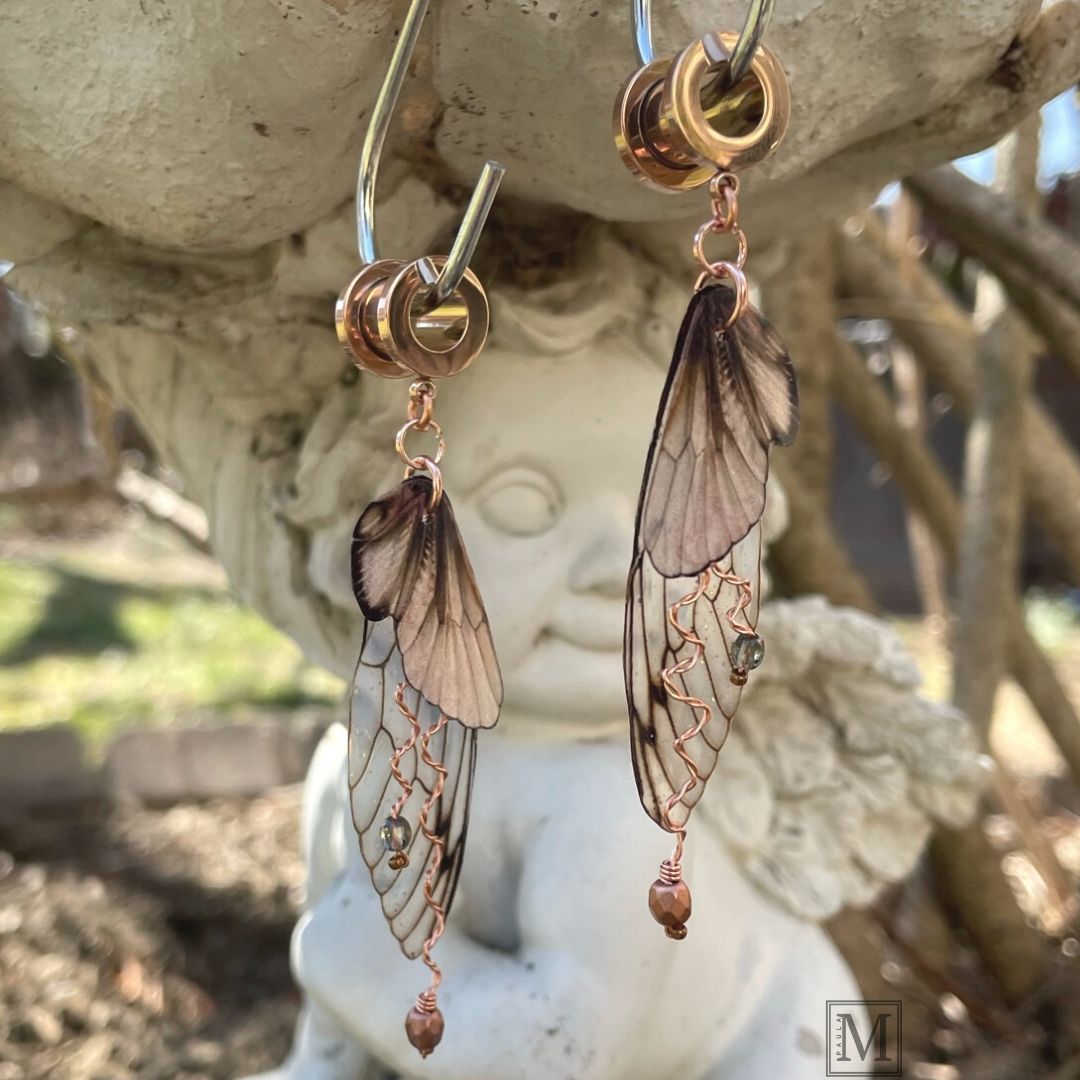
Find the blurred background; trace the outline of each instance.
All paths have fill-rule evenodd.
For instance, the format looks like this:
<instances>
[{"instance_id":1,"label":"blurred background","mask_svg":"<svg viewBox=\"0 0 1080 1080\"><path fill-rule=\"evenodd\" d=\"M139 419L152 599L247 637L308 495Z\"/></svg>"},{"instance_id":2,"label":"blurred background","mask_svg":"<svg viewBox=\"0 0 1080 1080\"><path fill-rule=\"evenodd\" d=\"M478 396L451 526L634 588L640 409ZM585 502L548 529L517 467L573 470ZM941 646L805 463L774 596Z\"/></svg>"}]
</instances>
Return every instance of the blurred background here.
<instances>
[{"instance_id":1,"label":"blurred background","mask_svg":"<svg viewBox=\"0 0 1080 1080\"><path fill-rule=\"evenodd\" d=\"M998 764L982 818L970 836L935 841L920 873L866 912L842 914L829 927L871 998L904 997L906 1075L929 1080L1080 1076L1080 940L1074 935L1080 853L1080 306L1058 283L1058 264L1080 251L1080 111L1070 90L993 150L884 189L872 209L804 242L790 255L796 270L765 282L764 305L785 334L799 365L807 418L797 452L780 462L792 502L792 536L772 552L778 592L822 591L837 601L884 612L917 657L930 694L967 708ZM342 711L343 683L305 660L294 644L237 601L210 550L206 522L130 415L116 408L104 388L80 378L79 341L0 282L0 1079L106 1080L233 1077L275 1065L286 1053L299 1000L288 974L288 939L303 892L297 837L298 785L317 737ZM1009 677L996 696L977 676L990 622L1003 637ZM809 279L818 291L812 318L785 289ZM1002 208L1015 207L1040 224L1014 239ZM1013 588L1009 531L1019 536L1019 580Z\"/></svg>"}]
</instances>

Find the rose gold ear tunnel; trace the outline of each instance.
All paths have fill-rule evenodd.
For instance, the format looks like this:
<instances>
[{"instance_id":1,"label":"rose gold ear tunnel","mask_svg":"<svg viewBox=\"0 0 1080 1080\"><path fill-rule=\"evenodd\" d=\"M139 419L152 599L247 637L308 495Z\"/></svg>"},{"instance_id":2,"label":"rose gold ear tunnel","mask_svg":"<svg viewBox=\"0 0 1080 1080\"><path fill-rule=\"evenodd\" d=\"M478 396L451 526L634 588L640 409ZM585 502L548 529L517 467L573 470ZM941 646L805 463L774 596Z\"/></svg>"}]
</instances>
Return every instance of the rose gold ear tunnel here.
<instances>
[{"instance_id":1,"label":"rose gold ear tunnel","mask_svg":"<svg viewBox=\"0 0 1080 1080\"><path fill-rule=\"evenodd\" d=\"M673 59L654 60L639 69L625 84L616 102L614 114L615 140L624 163L638 179L656 189L669 192L687 191L707 184L717 171L758 162L773 150L786 132L790 116L791 101L788 80L776 56L763 46L758 46L745 76L732 87L724 90L723 73L740 36L733 32L714 32L688 46Z\"/></svg>"},{"instance_id":2,"label":"rose gold ear tunnel","mask_svg":"<svg viewBox=\"0 0 1080 1080\"><path fill-rule=\"evenodd\" d=\"M411 263L379 258L375 232L375 192L379 166L394 109L429 6L429 0L411 0L364 138L356 190L357 243L362 268L340 295L334 312L338 338L360 369L388 378L443 378L463 371L482 350L490 326L487 296L474 274L468 269L506 169L494 160L485 163L448 254L421 258Z\"/></svg>"},{"instance_id":3,"label":"rose gold ear tunnel","mask_svg":"<svg viewBox=\"0 0 1080 1080\"><path fill-rule=\"evenodd\" d=\"M476 276L467 268L457 286L443 303L432 303L436 275L446 266L446 257L435 256L409 263L392 260L378 260L364 267L342 292L335 309L337 336L356 364L364 370L388 378L420 377L431 378L449 377L465 369L481 351L487 338L490 318L487 297Z\"/></svg>"}]
</instances>

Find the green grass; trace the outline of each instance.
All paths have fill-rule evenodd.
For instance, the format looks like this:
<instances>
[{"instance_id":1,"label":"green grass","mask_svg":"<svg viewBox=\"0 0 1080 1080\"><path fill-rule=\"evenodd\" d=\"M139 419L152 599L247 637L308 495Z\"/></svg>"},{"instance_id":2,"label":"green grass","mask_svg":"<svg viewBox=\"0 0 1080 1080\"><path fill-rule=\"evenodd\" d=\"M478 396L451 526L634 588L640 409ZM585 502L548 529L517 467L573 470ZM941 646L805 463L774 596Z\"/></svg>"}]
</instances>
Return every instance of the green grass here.
<instances>
[{"instance_id":1,"label":"green grass","mask_svg":"<svg viewBox=\"0 0 1080 1080\"><path fill-rule=\"evenodd\" d=\"M50 555L0 561L0 729L61 723L74 725L93 746L121 728L204 718L222 719L255 709L288 708L308 704L332 705L341 702L341 681L305 661L297 647L256 614L238 603L212 575L195 573L189 585L174 569L167 584L154 583L154 558L146 562L79 552L62 544Z\"/></svg>"}]
</instances>

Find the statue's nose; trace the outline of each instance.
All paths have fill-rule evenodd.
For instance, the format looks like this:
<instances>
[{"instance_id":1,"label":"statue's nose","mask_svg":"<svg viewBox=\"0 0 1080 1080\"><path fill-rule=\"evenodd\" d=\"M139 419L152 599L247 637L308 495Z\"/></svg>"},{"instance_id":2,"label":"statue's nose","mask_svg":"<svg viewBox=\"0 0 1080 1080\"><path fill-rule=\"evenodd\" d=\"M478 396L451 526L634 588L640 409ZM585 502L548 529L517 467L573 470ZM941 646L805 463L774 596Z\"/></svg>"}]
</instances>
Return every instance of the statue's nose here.
<instances>
[{"instance_id":1,"label":"statue's nose","mask_svg":"<svg viewBox=\"0 0 1080 1080\"><path fill-rule=\"evenodd\" d=\"M632 553L633 528L631 508L621 499L597 500L594 510L597 524L585 537L578 555L571 568L570 585L575 592L587 592L620 601L625 597L627 569Z\"/></svg>"}]
</instances>

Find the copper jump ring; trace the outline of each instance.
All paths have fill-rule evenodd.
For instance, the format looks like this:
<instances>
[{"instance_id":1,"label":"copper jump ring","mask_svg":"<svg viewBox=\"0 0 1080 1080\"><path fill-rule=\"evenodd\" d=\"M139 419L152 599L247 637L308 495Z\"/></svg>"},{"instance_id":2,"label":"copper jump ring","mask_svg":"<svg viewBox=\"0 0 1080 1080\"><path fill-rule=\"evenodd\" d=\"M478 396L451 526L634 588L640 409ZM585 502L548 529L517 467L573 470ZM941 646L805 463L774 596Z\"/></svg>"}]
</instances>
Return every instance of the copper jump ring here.
<instances>
[{"instance_id":1,"label":"copper jump ring","mask_svg":"<svg viewBox=\"0 0 1080 1080\"><path fill-rule=\"evenodd\" d=\"M443 481L439 465L444 455L446 447L442 429L438 422L433 419L428 419L426 427L422 426L423 418L423 410L418 407L420 416L408 420L397 433L395 440L395 450L406 467L405 474L406 480L418 472L425 472L430 476L432 484L432 493L428 510L433 510L439 503L443 494ZM424 454L414 457L409 454L405 445L406 436L412 429L433 431L437 438L437 447L434 457Z\"/></svg>"},{"instance_id":2,"label":"copper jump ring","mask_svg":"<svg viewBox=\"0 0 1080 1080\"><path fill-rule=\"evenodd\" d=\"M716 174L710 182L710 197L714 220L720 227L718 231L729 231L737 227L738 209L739 179L735 174L728 171L721 171Z\"/></svg>"},{"instance_id":3,"label":"copper jump ring","mask_svg":"<svg viewBox=\"0 0 1080 1080\"><path fill-rule=\"evenodd\" d=\"M729 262L714 262L709 260L704 251L704 241L710 235L722 235L729 232L736 237L738 246L737 255L734 265L740 271L744 268L748 253L748 243L744 231L736 225L730 229L725 229L714 219L702 224L696 232L693 242L693 253L700 266L715 277L727 276L727 271L718 268L733 265Z\"/></svg>"},{"instance_id":4,"label":"copper jump ring","mask_svg":"<svg viewBox=\"0 0 1080 1080\"><path fill-rule=\"evenodd\" d=\"M694 284L694 292L698 291L710 282L726 278L730 280L735 294L735 300L731 313L719 329L728 330L745 311L749 302L749 289L746 275L736 264L728 262L717 262L708 265L699 275Z\"/></svg>"},{"instance_id":5,"label":"copper jump ring","mask_svg":"<svg viewBox=\"0 0 1080 1080\"><path fill-rule=\"evenodd\" d=\"M439 465L444 455L446 446L442 428L435 419L429 419L425 427L421 427L422 421L422 416L418 418L410 418L399 430L395 438L395 449L399 457L410 470L417 471L422 471L426 469L428 464ZM408 434L412 429L433 431L437 438L437 447L434 459L424 454L414 458L408 452L405 446L405 441Z\"/></svg>"},{"instance_id":6,"label":"copper jump ring","mask_svg":"<svg viewBox=\"0 0 1080 1080\"><path fill-rule=\"evenodd\" d=\"M416 430L423 432L429 430L433 422L436 388L434 383L426 378L412 382L409 390L410 396L407 412L410 421L415 422Z\"/></svg>"}]
</instances>

